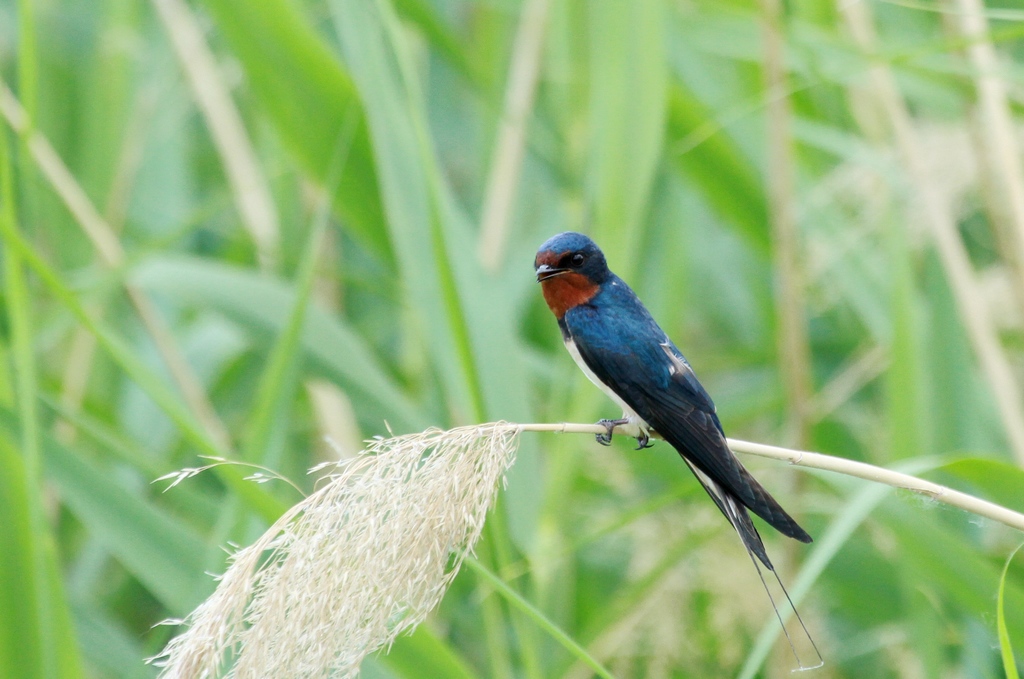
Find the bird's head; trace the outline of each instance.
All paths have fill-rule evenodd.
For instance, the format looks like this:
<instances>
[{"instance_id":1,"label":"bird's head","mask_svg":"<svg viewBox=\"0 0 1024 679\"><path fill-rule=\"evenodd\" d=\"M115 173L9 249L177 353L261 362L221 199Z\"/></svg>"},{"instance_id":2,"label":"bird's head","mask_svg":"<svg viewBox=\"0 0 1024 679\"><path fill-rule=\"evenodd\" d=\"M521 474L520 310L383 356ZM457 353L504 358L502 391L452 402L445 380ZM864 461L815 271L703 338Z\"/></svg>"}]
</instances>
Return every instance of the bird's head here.
<instances>
[{"instance_id":1,"label":"bird's head","mask_svg":"<svg viewBox=\"0 0 1024 679\"><path fill-rule=\"evenodd\" d=\"M573 232L563 232L551 238L541 245L535 259L536 280L541 283L545 300L556 317L561 319L569 309L587 302L595 296L610 275L604 255L594 242L585 235Z\"/></svg>"}]
</instances>

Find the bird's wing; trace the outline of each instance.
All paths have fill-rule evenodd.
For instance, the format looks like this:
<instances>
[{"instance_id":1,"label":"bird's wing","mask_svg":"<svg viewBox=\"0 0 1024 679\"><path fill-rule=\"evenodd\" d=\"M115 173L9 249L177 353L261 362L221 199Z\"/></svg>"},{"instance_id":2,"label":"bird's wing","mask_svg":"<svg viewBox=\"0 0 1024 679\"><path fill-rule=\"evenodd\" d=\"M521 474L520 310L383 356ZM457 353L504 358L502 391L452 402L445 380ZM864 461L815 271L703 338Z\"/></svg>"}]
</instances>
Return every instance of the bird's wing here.
<instances>
[{"instance_id":1,"label":"bird's wing","mask_svg":"<svg viewBox=\"0 0 1024 679\"><path fill-rule=\"evenodd\" d=\"M644 337L619 338L616 342L588 341L573 332L577 347L583 359L596 375L628 404L657 432L677 450L692 467L705 475L715 486L707 490L743 536L744 531L717 499L714 490L719 489L730 495L785 535L809 543L811 538L749 473L729 449L712 401L679 351L665 338L661 344L651 342L649 333Z\"/></svg>"}]
</instances>

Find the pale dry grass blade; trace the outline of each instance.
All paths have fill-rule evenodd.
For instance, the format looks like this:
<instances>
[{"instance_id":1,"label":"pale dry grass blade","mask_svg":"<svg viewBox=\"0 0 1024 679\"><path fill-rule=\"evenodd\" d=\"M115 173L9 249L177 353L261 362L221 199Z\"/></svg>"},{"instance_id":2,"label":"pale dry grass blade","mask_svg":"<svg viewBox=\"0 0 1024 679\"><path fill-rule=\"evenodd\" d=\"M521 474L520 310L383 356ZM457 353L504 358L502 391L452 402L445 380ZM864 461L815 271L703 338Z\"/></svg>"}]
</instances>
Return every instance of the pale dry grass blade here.
<instances>
[{"instance_id":1,"label":"pale dry grass blade","mask_svg":"<svg viewBox=\"0 0 1024 679\"><path fill-rule=\"evenodd\" d=\"M485 195L479 245L479 256L486 270L496 271L502 263L525 149L526 130L536 91L543 49L549 0L528 0L523 5L514 47L503 112L497 137L497 141Z\"/></svg>"},{"instance_id":2,"label":"pale dry grass blade","mask_svg":"<svg viewBox=\"0 0 1024 679\"><path fill-rule=\"evenodd\" d=\"M343 460L355 457L361 449L362 436L360 432L355 410L347 394L332 382L320 379L310 379L304 383L312 408L317 427L325 443L321 459L332 459L339 458Z\"/></svg>"},{"instance_id":3,"label":"pale dry grass blade","mask_svg":"<svg viewBox=\"0 0 1024 679\"><path fill-rule=\"evenodd\" d=\"M242 223L254 241L261 266L265 269L272 269L277 260L280 236L277 211L266 179L260 170L261 166L244 126L241 116L235 106L219 74L214 56L204 38L201 28L186 3L181 0L154 0L154 4L174 47L178 59L184 71L222 161Z\"/></svg>"},{"instance_id":4,"label":"pale dry grass blade","mask_svg":"<svg viewBox=\"0 0 1024 679\"><path fill-rule=\"evenodd\" d=\"M113 268L121 267L124 260L124 253L119 240L100 214L53 147L43 135L34 129L33 124L18 99L4 82L0 80L0 113L16 133L25 137L25 142L37 165L96 249L104 263Z\"/></svg>"},{"instance_id":5,"label":"pale dry grass blade","mask_svg":"<svg viewBox=\"0 0 1024 679\"><path fill-rule=\"evenodd\" d=\"M188 629L171 642L156 663L164 665L161 676L167 679L294 677L353 677L365 655L390 645L398 635L417 626L438 603L476 543L503 476L515 458L519 429L515 424L496 423L444 431L433 429L420 433L372 441L362 455L348 461L318 466L332 470L321 488L289 510L259 540L235 554L216 591L188 617Z\"/></svg>"},{"instance_id":6,"label":"pale dry grass blade","mask_svg":"<svg viewBox=\"0 0 1024 679\"><path fill-rule=\"evenodd\" d=\"M988 192L990 201L994 204L994 215L1003 253L1014 273L1014 283L1018 304L1024 304L1024 168L1020 156L1020 145L1012 117L1003 66L990 37L988 22L985 15L986 8L981 0L953 0L958 11L950 16L969 42L965 50L974 70L973 78L977 92L978 119L977 136L981 149L980 158L988 170L984 175L992 185Z\"/></svg>"}]
</instances>

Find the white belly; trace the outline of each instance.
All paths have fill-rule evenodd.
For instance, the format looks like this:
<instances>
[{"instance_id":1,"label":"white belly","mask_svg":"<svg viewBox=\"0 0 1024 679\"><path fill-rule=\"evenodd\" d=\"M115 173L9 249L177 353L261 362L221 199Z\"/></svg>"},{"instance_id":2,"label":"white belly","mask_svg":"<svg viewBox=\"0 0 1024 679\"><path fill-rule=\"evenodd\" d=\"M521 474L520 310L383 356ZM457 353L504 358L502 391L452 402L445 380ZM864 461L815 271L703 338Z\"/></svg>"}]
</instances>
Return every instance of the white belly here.
<instances>
[{"instance_id":1,"label":"white belly","mask_svg":"<svg viewBox=\"0 0 1024 679\"><path fill-rule=\"evenodd\" d=\"M624 418L629 420L629 424L622 428L622 432L628 436L637 436L642 432L649 433L650 427L644 420L609 387L600 380L583 359L573 340L570 338L565 341L565 346L576 363L591 382L603 391L611 400L622 408Z\"/></svg>"}]
</instances>

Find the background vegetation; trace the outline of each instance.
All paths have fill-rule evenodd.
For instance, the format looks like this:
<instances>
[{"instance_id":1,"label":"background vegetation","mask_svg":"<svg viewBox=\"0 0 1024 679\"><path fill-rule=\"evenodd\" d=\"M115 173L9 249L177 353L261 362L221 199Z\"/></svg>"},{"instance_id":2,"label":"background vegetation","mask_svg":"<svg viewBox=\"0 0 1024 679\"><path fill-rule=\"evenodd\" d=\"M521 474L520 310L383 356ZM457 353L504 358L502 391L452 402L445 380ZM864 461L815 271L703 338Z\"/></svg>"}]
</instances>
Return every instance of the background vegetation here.
<instances>
[{"instance_id":1,"label":"background vegetation","mask_svg":"<svg viewBox=\"0 0 1024 679\"><path fill-rule=\"evenodd\" d=\"M152 479L215 455L266 465L310 488L305 469L335 453L321 443L326 434L349 456L364 437L491 420L588 422L618 414L570 361L532 278L536 245L561 229L588 231L685 352L715 399L730 436L804 447L924 474L1020 510L1024 508L1024 423L1019 384L1024 364L1024 188L1018 123L1024 98L1024 3L856 1L374 0L0 0L0 230L4 244L0 354L0 677L151 677L157 672L144 664L175 632L157 621L184 616L212 590L229 544L248 544L298 494L284 483L253 484L232 467L197 476L164 495ZM769 629L771 610L737 538L668 446L633 453L629 440L602 449L589 437L528 434L478 553L483 563L621 677L788 676L795 662ZM818 539L808 548L767 537L826 660L821 677L1003 677L996 630L996 595L1003 564L1022 536L947 508L866 484L750 460L750 467ZM427 625L363 665L369 677L586 677L592 672L496 593L477 570L465 570ZM1024 647L1024 564L1014 563L1005 582L1005 621L1018 650Z\"/></svg>"}]
</instances>

